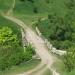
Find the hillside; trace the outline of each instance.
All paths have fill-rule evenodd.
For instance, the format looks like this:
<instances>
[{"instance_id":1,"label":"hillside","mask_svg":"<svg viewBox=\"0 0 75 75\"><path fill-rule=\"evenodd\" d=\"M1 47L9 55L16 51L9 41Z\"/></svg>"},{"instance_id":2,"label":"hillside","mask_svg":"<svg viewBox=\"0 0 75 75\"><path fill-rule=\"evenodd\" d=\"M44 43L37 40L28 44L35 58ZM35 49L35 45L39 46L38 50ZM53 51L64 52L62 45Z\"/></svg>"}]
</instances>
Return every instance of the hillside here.
<instances>
[{"instance_id":1,"label":"hillside","mask_svg":"<svg viewBox=\"0 0 75 75\"><path fill-rule=\"evenodd\" d=\"M74 70L75 72L75 0L0 0L0 75L17 75L21 74L32 75L45 75L43 74L50 75L73 75L75 74Z\"/></svg>"}]
</instances>

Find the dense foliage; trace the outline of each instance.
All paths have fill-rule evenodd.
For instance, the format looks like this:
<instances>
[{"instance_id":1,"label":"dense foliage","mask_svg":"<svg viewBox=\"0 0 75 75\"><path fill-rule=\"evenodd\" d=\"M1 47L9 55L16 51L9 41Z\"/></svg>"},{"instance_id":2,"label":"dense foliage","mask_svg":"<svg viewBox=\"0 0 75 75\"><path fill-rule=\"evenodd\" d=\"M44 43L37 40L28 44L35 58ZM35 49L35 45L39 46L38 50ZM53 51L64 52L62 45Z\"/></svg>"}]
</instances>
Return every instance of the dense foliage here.
<instances>
[{"instance_id":1,"label":"dense foliage","mask_svg":"<svg viewBox=\"0 0 75 75\"><path fill-rule=\"evenodd\" d=\"M71 72L75 67L75 50L72 46L72 48L69 48L67 52L63 57L63 61L65 65L66 70L69 72Z\"/></svg>"},{"instance_id":2,"label":"dense foliage","mask_svg":"<svg viewBox=\"0 0 75 75\"><path fill-rule=\"evenodd\" d=\"M54 11L48 14L48 19L42 21L41 19L41 22L36 23L35 25L38 26L38 27L42 33L47 39L51 41L51 42L56 48L61 49L67 49L72 46L75 46L75 41L74 43L75 39L75 25L74 21L75 17L75 13L74 15L75 11L74 12L75 5L72 3L75 3L75 1L73 0L66 1L69 2L67 4L69 5L65 5L65 2L64 4L66 9L63 11L67 13L64 14L63 12L63 16L59 14L61 13L58 13L61 11L57 12L54 12Z\"/></svg>"},{"instance_id":3,"label":"dense foliage","mask_svg":"<svg viewBox=\"0 0 75 75\"><path fill-rule=\"evenodd\" d=\"M75 19L75 0L70 0L66 1L62 0L65 2L63 2L60 0L60 3L62 2L62 4L61 4L62 5L58 4L59 7L57 9L57 5L55 3L56 7L56 9L53 5L54 8L52 8L56 10L54 12L53 10L48 14L48 18L44 20L43 21L41 17L40 21L36 21L38 22L34 24L34 27L37 26L41 32L43 36L47 38L53 45L53 46L57 48L58 49L65 50L68 52L63 56L63 60L65 67L65 71L66 69L69 73L68 74L74 75L73 69L75 69L75 21L74 23ZM56 1L58 3L59 1ZM65 75L67 75L66 73Z\"/></svg>"},{"instance_id":4,"label":"dense foliage","mask_svg":"<svg viewBox=\"0 0 75 75\"><path fill-rule=\"evenodd\" d=\"M75 32L74 28L75 26L73 22L70 23L70 20L68 23L65 19L54 16L55 17L53 17L50 19L48 19L39 23L40 24L36 24L42 33L47 39L51 41L54 46L59 49L66 49L72 46L74 46L75 42L74 43L75 39ZM65 23L65 21L66 21L66 22Z\"/></svg>"},{"instance_id":5,"label":"dense foliage","mask_svg":"<svg viewBox=\"0 0 75 75\"><path fill-rule=\"evenodd\" d=\"M0 29L0 70L6 70L4 69L9 68L14 65L18 65L24 61L27 61L31 59L33 54L34 54L34 51L32 50L34 50L30 45L26 47L28 48L25 49L25 53L24 51L22 46L21 46L19 41L18 38L17 34L14 34L11 28L7 27L4 27Z\"/></svg>"}]
</instances>

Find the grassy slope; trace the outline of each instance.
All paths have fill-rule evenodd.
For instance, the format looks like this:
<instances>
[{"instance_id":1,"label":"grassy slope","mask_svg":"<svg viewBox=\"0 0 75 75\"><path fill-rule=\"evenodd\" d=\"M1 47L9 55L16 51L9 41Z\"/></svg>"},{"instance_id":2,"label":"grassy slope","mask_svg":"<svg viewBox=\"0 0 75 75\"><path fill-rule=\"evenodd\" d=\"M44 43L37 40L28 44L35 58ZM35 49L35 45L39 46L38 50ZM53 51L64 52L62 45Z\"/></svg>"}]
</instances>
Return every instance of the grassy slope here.
<instances>
[{"instance_id":1,"label":"grassy slope","mask_svg":"<svg viewBox=\"0 0 75 75\"><path fill-rule=\"evenodd\" d=\"M66 1L64 0L50 0L50 3L46 3L46 0L34 0L34 3L31 3L27 1L23 2L19 1L21 0L16 0L16 4L14 10L14 12L15 16L16 16L21 19L26 23L29 24L33 21L37 20L38 17L45 17L50 13L57 13L59 15L63 16L67 13L67 9L65 7L64 3L66 3ZM33 11L34 7L37 7L38 11L39 12L35 14Z\"/></svg>"},{"instance_id":2,"label":"grassy slope","mask_svg":"<svg viewBox=\"0 0 75 75\"><path fill-rule=\"evenodd\" d=\"M63 75L63 74L65 71L65 66L63 62L59 57L59 59L55 58L55 62L54 62L52 67L58 72L62 75Z\"/></svg>"},{"instance_id":3,"label":"grassy slope","mask_svg":"<svg viewBox=\"0 0 75 75\"><path fill-rule=\"evenodd\" d=\"M12 5L13 0L0 0L0 13L4 11L5 13Z\"/></svg>"},{"instance_id":4,"label":"grassy slope","mask_svg":"<svg viewBox=\"0 0 75 75\"><path fill-rule=\"evenodd\" d=\"M0 75L12 75L14 73L19 73L24 72L33 68L40 63L40 60L35 60L37 59L33 60L27 63L22 63L21 65L17 66L13 66L11 69L3 71L4 72L0 72ZM1 28L6 26L7 28L7 26L11 28L12 29L14 33L18 35L18 38L21 42L21 32L19 26L18 26L14 23L4 18L0 15L0 28ZM7 12L7 10L11 7L13 0L0 0L0 13L3 12Z\"/></svg>"},{"instance_id":5,"label":"grassy slope","mask_svg":"<svg viewBox=\"0 0 75 75\"><path fill-rule=\"evenodd\" d=\"M21 64L18 66L13 66L11 69L3 71L4 72L0 72L0 75L14 75L19 73L23 73L24 72L32 69L36 67L34 66L37 66L40 62L40 60L34 59L26 63L25 62Z\"/></svg>"},{"instance_id":6,"label":"grassy slope","mask_svg":"<svg viewBox=\"0 0 75 75\"><path fill-rule=\"evenodd\" d=\"M48 68L43 74L44 75L52 75L52 74Z\"/></svg>"},{"instance_id":7,"label":"grassy slope","mask_svg":"<svg viewBox=\"0 0 75 75\"><path fill-rule=\"evenodd\" d=\"M18 35L18 38L21 42L21 34L20 27L16 24L12 22L11 21L6 19L1 16L0 17L0 28L5 27L3 26L7 27L7 26L11 28L12 29L14 33Z\"/></svg>"},{"instance_id":8,"label":"grassy slope","mask_svg":"<svg viewBox=\"0 0 75 75\"><path fill-rule=\"evenodd\" d=\"M48 11L49 8L49 4L48 6L45 2L45 0L36 0L33 5L32 3L31 3L27 1L25 2L20 2L20 0L16 0L16 5L14 10L14 14L19 18L21 18L24 22L29 24L33 21L37 20L38 17L45 17L47 14L49 10ZM33 11L35 6L36 7L38 8L38 13L36 15ZM19 6L20 6L20 7L19 8Z\"/></svg>"},{"instance_id":9,"label":"grassy slope","mask_svg":"<svg viewBox=\"0 0 75 75\"><path fill-rule=\"evenodd\" d=\"M73 72L67 73L62 74L64 75L75 75L75 70L71 71Z\"/></svg>"}]
</instances>

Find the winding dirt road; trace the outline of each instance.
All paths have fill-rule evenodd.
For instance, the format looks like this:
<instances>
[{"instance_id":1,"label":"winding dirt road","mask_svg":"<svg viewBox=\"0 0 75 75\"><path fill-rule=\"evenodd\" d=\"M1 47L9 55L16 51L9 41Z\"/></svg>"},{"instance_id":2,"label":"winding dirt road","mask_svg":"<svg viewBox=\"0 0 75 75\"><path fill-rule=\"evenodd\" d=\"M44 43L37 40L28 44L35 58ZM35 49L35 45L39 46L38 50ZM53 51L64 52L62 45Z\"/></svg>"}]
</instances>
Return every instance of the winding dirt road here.
<instances>
[{"instance_id":1,"label":"winding dirt road","mask_svg":"<svg viewBox=\"0 0 75 75\"><path fill-rule=\"evenodd\" d=\"M46 68L41 70L41 71L37 73L37 71L34 75L42 75L42 74L46 69L47 68L48 68L52 71L53 75L61 75L58 73L53 69L51 67L54 61L54 59L52 55L48 52L48 49L45 43L44 44L44 40L39 36L30 28L24 23L20 20L12 16L8 16L10 15L10 12L11 14L15 6L16 0L13 0L13 2L12 7L8 10L7 14L9 15L6 15L2 14L4 18L5 17L7 19L8 19L12 21L22 27L25 33L24 34L24 35L29 43L31 43L35 48L36 53L38 54L42 61L36 68L30 71L26 72L22 74L17 74L20 75L32 75L31 73L36 71L43 67L45 64L46 66ZM43 18L42 20L44 20Z\"/></svg>"},{"instance_id":2,"label":"winding dirt road","mask_svg":"<svg viewBox=\"0 0 75 75\"><path fill-rule=\"evenodd\" d=\"M44 65L45 63L47 65L47 69L48 68L52 71L53 75L61 75L58 73L53 69L51 67L54 61L53 57L48 51L48 49L44 42L44 40L39 36L30 28L26 25L20 20L14 17L5 15L3 13L3 15L5 18L10 20L17 24L23 28L25 32L25 36L28 42L32 44L35 48L36 53L38 54L41 59ZM22 73L22 75L23 75L23 74Z\"/></svg>"}]
</instances>

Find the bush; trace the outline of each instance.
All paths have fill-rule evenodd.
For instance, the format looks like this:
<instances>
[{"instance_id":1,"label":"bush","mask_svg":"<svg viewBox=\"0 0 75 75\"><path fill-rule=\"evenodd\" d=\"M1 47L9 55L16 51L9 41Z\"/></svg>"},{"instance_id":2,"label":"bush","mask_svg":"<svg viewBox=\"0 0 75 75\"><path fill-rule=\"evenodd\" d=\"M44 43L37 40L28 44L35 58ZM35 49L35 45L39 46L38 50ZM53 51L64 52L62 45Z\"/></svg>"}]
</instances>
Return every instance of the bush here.
<instances>
[{"instance_id":1,"label":"bush","mask_svg":"<svg viewBox=\"0 0 75 75\"><path fill-rule=\"evenodd\" d=\"M4 27L0 29L0 72L2 70L6 70L4 69L9 68L13 66L18 65L24 61L26 62L26 61L30 60L35 53L34 50L35 49L30 46L32 45L28 45L25 49L25 53L23 47L19 44L20 40L19 41L17 35L13 33L12 29L8 27Z\"/></svg>"},{"instance_id":2,"label":"bush","mask_svg":"<svg viewBox=\"0 0 75 75\"><path fill-rule=\"evenodd\" d=\"M65 65L66 70L69 72L71 72L75 67L75 48L71 47L73 48L69 48L67 51L67 52L63 57L63 61Z\"/></svg>"},{"instance_id":3,"label":"bush","mask_svg":"<svg viewBox=\"0 0 75 75\"><path fill-rule=\"evenodd\" d=\"M33 10L34 13L38 13L38 8L36 6Z\"/></svg>"},{"instance_id":4,"label":"bush","mask_svg":"<svg viewBox=\"0 0 75 75\"><path fill-rule=\"evenodd\" d=\"M73 17L69 15L71 13L68 13L67 16L61 17L57 16L57 14L50 14L48 15L48 19L47 19L43 21L42 21L37 25L40 31L43 35L44 36L58 49L64 49L62 50L67 49L72 46L75 46L74 44L75 44L74 40L75 42L75 29L74 31L75 27L74 23L75 24L74 22L73 24L73 20L70 20L69 22L69 18L73 19Z\"/></svg>"}]
</instances>

